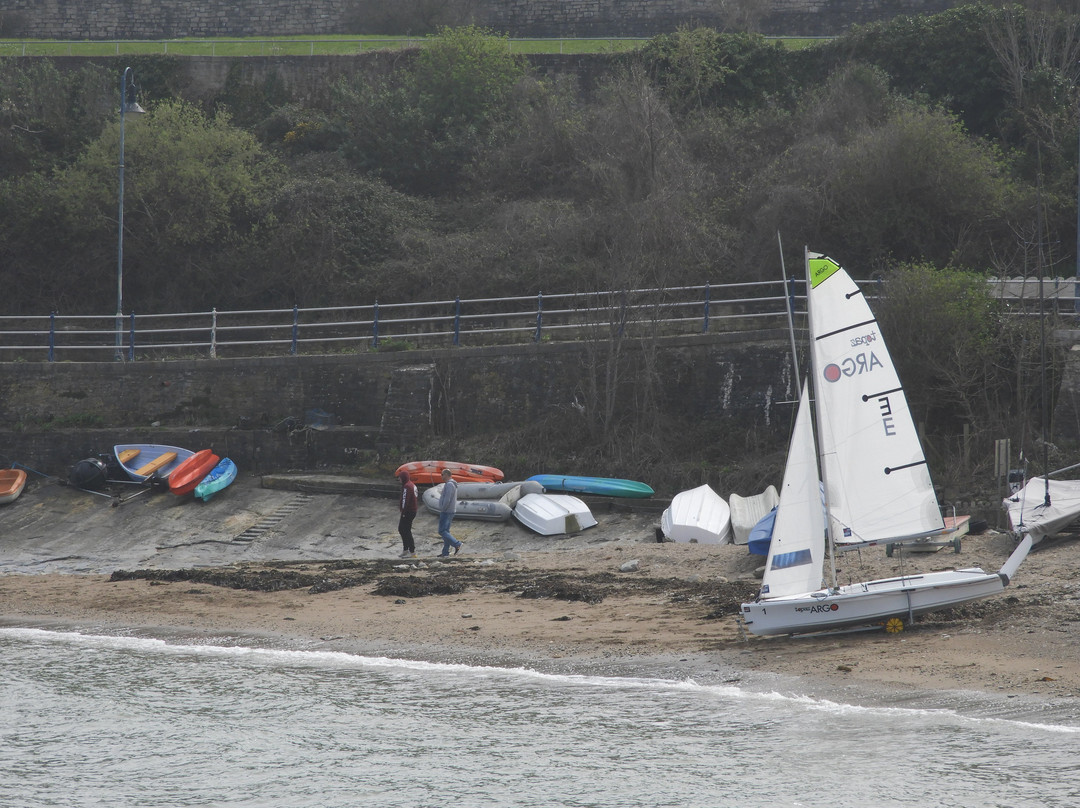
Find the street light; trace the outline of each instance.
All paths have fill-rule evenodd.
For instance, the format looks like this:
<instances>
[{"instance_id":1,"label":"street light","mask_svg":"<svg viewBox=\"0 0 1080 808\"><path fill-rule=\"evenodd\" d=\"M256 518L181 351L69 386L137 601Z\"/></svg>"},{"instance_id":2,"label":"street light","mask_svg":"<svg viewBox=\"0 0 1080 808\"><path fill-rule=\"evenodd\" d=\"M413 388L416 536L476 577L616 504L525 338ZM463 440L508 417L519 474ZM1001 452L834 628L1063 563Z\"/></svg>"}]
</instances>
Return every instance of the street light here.
<instances>
[{"instance_id":1,"label":"street light","mask_svg":"<svg viewBox=\"0 0 1080 808\"><path fill-rule=\"evenodd\" d=\"M124 151L125 129L125 113L144 113L145 111L135 100L135 86L131 67L126 67L122 76L120 88L120 131L119 154L118 219L119 223L118 235L117 283L116 338L116 360L122 360L123 312L123 246L124 224L124 172L125 166Z\"/></svg>"}]
</instances>

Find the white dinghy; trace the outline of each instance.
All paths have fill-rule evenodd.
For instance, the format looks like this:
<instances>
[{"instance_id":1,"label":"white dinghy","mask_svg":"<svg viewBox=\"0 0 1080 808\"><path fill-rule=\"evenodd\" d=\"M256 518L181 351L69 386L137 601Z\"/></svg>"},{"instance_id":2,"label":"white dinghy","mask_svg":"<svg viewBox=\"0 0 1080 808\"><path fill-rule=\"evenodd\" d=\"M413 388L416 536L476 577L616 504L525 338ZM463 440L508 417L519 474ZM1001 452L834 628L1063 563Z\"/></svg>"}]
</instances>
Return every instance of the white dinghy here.
<instances>
[{"instance_id":1,"label":"white dinghy","mask_svg":"<svg viewBox=\"0 0 1080 808\"><path fill-rule=\"evenodd\" d=\"M779 502L779 497L775 486L770 485L760 494L744 497L734 493L729 496L730 518L734 544L744 545L748 543L750 534L754 528Z\"/></svg>"},{"instance_id":2,"label":"white dinghy","mask_svg":"<svg viewBox=\"0 0 1080 808\"><path fill-rule=\"evenodd\" d=\"M519 499L513 510L514 517L524 526L542 535L548 536L575 533L596 525L597 521L586 504L576 497L564 494L529 493Z\"/></svg>"},{"instance_id":3,"label":"white dinghy","mask_svg":"<svg viewBox=\"0 0 1080 808\"><path fill-rule=\"evenodd\" d=\"M673 498L671 504L663 513L661 519L661 529L665 537L676 542L691 542L711 544L724 544L730 542L731 528L731 512L728 505L708 484L681 492Z\"/></svg>"}]
</instances>

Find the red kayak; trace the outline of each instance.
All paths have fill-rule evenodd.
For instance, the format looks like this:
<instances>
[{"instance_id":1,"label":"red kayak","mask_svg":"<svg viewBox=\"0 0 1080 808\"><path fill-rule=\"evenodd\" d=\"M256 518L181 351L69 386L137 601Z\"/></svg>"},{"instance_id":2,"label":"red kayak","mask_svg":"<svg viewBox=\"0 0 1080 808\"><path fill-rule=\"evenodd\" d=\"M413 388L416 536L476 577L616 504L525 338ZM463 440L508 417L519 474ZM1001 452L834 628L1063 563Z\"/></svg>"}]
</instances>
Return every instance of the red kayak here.
<instances>
[{"instance_id":1,"label":"red kayak","mask_svg":"<svg viewBox=\"0 0 1080 808\"><path fill-rule=\"evenodd\" d=\"M175 468L169 476L169 487L171 492L176 495L181 495L193 492L196 487L214 468L220 462L220 457L213 453L212 449L204 449L192 455Z\"/></svg>"},{"instance_id":2,"label":"red kayak","mask_svg":"<svg viewBox=\"0 0 1080 808\"><path fill-rule=\"evenodd\" d=\"M429 460L425 461L415 461L403 464L395 472L395 477L402 471L408 471L412 481L418 484L437 484L442 482L441 473L444 468L449 469L453 480L457 482L473 482L484 483L499 482L503 480L504 475L502 471L493 467L449 461Z\"/></svg>"}]
</instances>

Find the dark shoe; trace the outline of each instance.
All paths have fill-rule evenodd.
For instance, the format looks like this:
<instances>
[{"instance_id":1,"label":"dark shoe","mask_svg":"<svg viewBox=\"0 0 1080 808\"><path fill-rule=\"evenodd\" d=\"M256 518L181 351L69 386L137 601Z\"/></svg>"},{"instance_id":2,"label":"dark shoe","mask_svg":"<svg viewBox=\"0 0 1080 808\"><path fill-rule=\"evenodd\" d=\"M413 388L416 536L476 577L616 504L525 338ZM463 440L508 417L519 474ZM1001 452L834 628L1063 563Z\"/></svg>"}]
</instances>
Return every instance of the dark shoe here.
<instances>
[{"instance_id":1,"label":"dark shoe","mask_svg":"<svg viewBox=\"0 0 1080 808\"><path fill-rule=\"evenodd\" d=\"M458 554L461 548L463 543L459 539L459 541L458 545L454 547L454 555Z\"/></svg>"}]
</instances>

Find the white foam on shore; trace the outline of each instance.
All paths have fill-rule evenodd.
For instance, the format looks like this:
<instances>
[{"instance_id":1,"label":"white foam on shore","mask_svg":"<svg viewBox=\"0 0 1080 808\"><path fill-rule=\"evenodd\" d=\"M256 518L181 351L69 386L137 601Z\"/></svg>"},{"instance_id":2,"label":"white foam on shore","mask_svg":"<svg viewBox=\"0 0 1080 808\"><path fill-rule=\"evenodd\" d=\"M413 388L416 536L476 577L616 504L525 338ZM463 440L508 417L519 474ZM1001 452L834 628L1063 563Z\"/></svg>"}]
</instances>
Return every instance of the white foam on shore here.
<instances>
[{"instance_id":1,"label":"white foam on shore","mask_svg":"<svg viewBox=\"0 0 1080 808\"><path fill-rule=\"evenodd\" d=\"M912 707L855 705L796 692L751 689L734 684L702 684L691 678L675 679L543 672L528 667L508 667L414 660L384 656L372 656L332 650L302 650L252 646L231 642L251 638L224 638L220 644L169 641L156 637L65 631L26 627L0 627L0 636L31 643L49 643L152 654L202 657L240 664L340 670L379 670L417 675L455 675L503 680L527 680L560 687L583 687L677 693L681 691L720 701L756 701L762 704L781 703L788 707L837 716L857 715L878 720L908 720L913 718L949 724L1000 724L1053 733L1080 734L1080 726L1039 722L1018 718L973 715L947 707Z\"/></svg>"}]
</instances>

